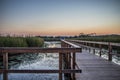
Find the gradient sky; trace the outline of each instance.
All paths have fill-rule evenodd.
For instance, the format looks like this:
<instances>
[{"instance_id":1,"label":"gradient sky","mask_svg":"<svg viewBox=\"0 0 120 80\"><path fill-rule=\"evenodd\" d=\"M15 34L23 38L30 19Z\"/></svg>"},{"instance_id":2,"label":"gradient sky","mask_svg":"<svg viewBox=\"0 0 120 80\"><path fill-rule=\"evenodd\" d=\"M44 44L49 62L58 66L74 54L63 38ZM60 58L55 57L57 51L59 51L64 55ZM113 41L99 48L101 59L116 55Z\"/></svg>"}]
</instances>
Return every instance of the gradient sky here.
<instances>
[{"instance_id":1,"label":"gradient sky","mask_svg":"<svg viewBox=\"0 0 120 80\"><path fill-rule=\"evenodd\" d=\"M92 33L94 32L98 34L120 34L120 0L0 0L0 33L7 33L22 34L26 34L45 35L80 35L78 34L82 32L85 33Z\"/></svg>"}]
</instances>

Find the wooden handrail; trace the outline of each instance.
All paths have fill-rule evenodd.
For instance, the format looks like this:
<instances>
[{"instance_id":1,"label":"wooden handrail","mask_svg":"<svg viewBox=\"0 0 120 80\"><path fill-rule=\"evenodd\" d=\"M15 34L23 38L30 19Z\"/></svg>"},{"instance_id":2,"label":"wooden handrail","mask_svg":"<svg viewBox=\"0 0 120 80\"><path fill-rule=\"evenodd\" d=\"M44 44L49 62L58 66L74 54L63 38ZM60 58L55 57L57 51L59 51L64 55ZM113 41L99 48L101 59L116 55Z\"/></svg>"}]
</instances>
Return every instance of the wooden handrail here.
<instances>
[{"instance_id":1,"label":"wooden handrail","mask_svg":"<svg viewBox=\"0 0 120 80\"><path fill-rule=\"evenodd\" d=\"M64 56L66 60L65 59L65 64L67 64L66 68L75 69L76 69L76 66L79 70L79 68L76 62L76 55L74 51L73 54L69 53L65 55ZM73 48L77 48L81 49L81 47L70 42L65 40L61 40L61 47L66 47ZM65 74L70 77L72 77L68 79L72 80L76 80L75 73L71 73L73 74ZM80 50L81 52L83 51L81 50ZM72 65L71 63L72 61Z\"/></svg>"},{"instance_id":2,"label":"wooden handrail","mask_svg":"<svg viewBox=\"0 0 120 80\"><path fill-rule=\"evenodd\" d=\"M0 47L0 52L3 53L7 53L11 54L16 53L63 53L76 52L81 52L81 49L79 48L66 48L68 47L64 48L45 48L31 47Z\"/></svg>"},{"instance_id":3,"label":"wooden handrail","mask_svg":"<svg viewBox=\"0 0 120 80\"><path fill-rule=\"evenodd\" d=\"M108 45L110 43L108 42L101 42L93 41L89 41L77 40L67 40L70 41L81 42L92 43L97 44ZM120 43L116 43L110 42L111 44L111 46L116 46L120 47Z\"/></svg>"},{"instance_id":4,"label":"wooden handrail","mask_svg":"<svg viewBox=\"0 0 120 80\"><path fill-rule=\"evenodd\" d=\"M100 51L99 55L101 56L102 46L106 45L108 49L108 60L111 61L112 61L112 55L119 55L117 54L113 54L112 51L112 47L114 47L114 46L119 48L120 47L120 43L104 42L99 42L93 41L89 41L75 40L69 40L67 41L78 43L80 45L78 46L84 47L90 49L91 47L93 50L94 55L95 53L95 49L97 49L101 50ZM100 45L96 48L95 45ZM89 44L90 44L90 45L89 46ZM92 47L91 46L92 44Z\"/></svg>"},{"instance_id":5,"label":"wooden handrail","mask_svg":"<svg viewBox=\"0 0 120 80\"><path fill-rule=\"evenodd\" d=\"M74 47L70 47L66 46L68 47L54 48L48 48L32 47L0 47L0 54L4 55L3 56L3 63L4 69L0 70L0 72L4 73L3 74L3 78L4 80L8 80L8 73L59 73L59 80L62 80L62 73L72 73L73 75L73 80L75 80L75 73L81 73L81 70L79 69L75 69L76 62L75 61L76 57L75 56L76 52L80 52L83 50L79 47L76 47L76 46L66 41L63 42L71 46L75 46ZM12 54L14 53L19 53L17 54L24 53L59 53L59 70L9 70L8 67L8 54ZM73 61L72 59L73 65L69 65L74 67L72 68L74 69L63 69L62 67L62 63L63 65L62 60L63 56L61 55L65 54L69 54L72 53L73 55Z\"/></svg>"}]
</instances>

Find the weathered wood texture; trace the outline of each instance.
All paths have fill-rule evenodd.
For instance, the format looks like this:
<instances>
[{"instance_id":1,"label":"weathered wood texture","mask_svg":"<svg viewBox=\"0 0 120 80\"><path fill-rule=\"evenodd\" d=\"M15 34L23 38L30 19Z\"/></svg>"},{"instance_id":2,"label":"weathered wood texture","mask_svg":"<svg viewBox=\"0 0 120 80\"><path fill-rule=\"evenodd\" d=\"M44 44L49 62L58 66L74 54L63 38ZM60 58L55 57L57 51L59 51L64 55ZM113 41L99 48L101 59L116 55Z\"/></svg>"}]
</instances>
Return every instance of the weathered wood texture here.
<instances>
[{"instance_id":1,"label":"weathered wood texture","mask_svg":"<svg viewBox=\"0 0 120 80\"><path fill-rule=\"evenodd\" d=\"M80 54L75 54L77 55L76 57L78 65L80 68L81 70L82 68L82 73L80 74L76 74L76 76L77 80L120 80L120 65L118 65L114 63L101 58L102 57L97 56L93 54L91 54L85 51L81 51L83 52Z\"/></svg>"},{"instance_id":2,"label":"weathered wood texture","mask_svg":"<svg viewBox=\"0 0 120 80\"><path fill-rule=\"evenodd\" d=\"M62 80L62 54L59 53L59 80Z\"/></svg>"},{"instance_id":3,"label":"weathered wood texture","mask_svg":"<svg viewBox=\"0 0 120 80\"><path fill-rule=\"evenodd\" d=\"M92 41L88 41L76 40L68 40L70 41L79 42L84 44L84 43L88 44L87 43L95 44L108 45L108 42L102 42ZM120 47L120 43L113 43L111 42L112 47L113 46L117 46Z\"/></svg>"},{"instance_id":4,"label":"weathered wood texture","mask_svg":"<svg viewBox=\"0 0 120 80\"><path fill-rule=\"evenodd\" d=\"M69 53L65 54L67 53L63 54L63 63L64 61L63 65L64 64L63 68L66 69L76 69L76 65L79 71L80 69L76 62L76 55L74 54L77 54L73 52L72 54L70 53ZM61 43L61 47L66 47L79 48L81 49L80 46L78 46L68 41L62 40ZM66 74L67 73L64 74L65 80L76 80L75 75L75 73L68 73ZM81 50L80 49L80 51L81 51Z\"/></svg>"},{"instance_id":5,"label":"weathered wood texture","mask_svg":"<svg viewBox=\"0 0 120 80\"><path fill-rule=\"evenodd\" d=\"M106 45L108 49L106 50L108 50L107 54L108 56L108 60L111 61L112 61L112 55L115 55L120 56L120 54L118 53L116 54L112 52L112 48L113 46L118 48L119 50L120 46L120 43L116 43L106 42L102 42L88 41L74 40L69 40L67 41L72 42L71 45L73 43L78 45L82 48L89 49L90 52L91 48L93 50L93 54L95 54L95 49L99 49L100 50L99 54L101 57L101 54L102 46ZM95 46L98 45L98 47ZM91 45L92 45L92 46L91 47Z\"/></svg>"},{"instance_id":6,"label":"weathered wood texture","mask_svg":"<svg viewBox=\"0 0 120 80\"><path fill-rule=\"evenodd\" d=\"M39 53L37 52L42 53L63 53L76 52L81 52L81 49L79 48L66 48L68 47L64 48L45 48L31 47L1 47L0 50L1 53L10 53L8 54L17 53Z\"/></svg>"},{"instance_id":7,"label":"weathered wood texture","mask_svg":"<svg viewBox=\"0 0 120 80\"><path fill-rule=\"evenodd\" d=\"M114 63L104 59L100 57L93 54L91 54L88 52L84 50L83 52L83 49L81 54L76 54L76 61L78 65L82 70L82 73L80 74L76 74L76 79L79 80L120 80L120 65L118 65ZM109 47L109 52L110 54L111 47ZM100 44L100 48L101 50L101 46ZM79 45L78 43L77 45Z\"/></svg>"},{"instance_id":8,"label":"weathered wood texture","mask_svg":"<svg viewBox=\"0 0 120 80\"><path fill-rule=\"evenodd\" d=\"M0 52L3 56L3 63L4 69L0 70L1 73L3 73L3 78L4 80L8 80L8 73L59 73L59 80L62 80L63 76L62 78L62 73L68 73L66 74L70 73L70 76L72 72L73 73L75 78L75 73L78 73L79 72L80 74L81 70L79 69L75 69L75 64L76 66L75 61L75 53L77 52L81 52L81 48L80 47L76 47L68 48L68 47L73 44L68 43L70 42L67 43L67 41L64 41L63 45L62 43L63 47L61 48L47 48L31 47L0 47ZM59 70L9 70L8 67L8 52L9 54L18 53L59 53ZM63 52L65 55L69 55L71 52L74 56L73 57L73 68L74 69L66 68L64 71L62 66L63 64ZM66 63L68 64L70 59L70 56L66 56L67 60L68 59ZM67 65L71 67L72 65ZM75 80L74 78L73 80Z\"/></svg>"}]
</instances>

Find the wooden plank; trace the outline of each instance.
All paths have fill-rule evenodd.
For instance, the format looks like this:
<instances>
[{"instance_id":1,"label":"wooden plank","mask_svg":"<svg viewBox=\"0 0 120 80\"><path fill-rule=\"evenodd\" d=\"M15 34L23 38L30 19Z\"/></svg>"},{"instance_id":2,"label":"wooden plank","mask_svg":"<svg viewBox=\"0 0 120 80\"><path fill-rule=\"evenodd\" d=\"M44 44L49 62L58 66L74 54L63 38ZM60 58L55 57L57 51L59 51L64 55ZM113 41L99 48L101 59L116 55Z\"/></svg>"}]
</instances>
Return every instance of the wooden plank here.
<instances>
[{"instance_id":1,"label":"wooden plank","mask_svg":"<svg viewBox=\"0 0 120 80\"><path fill-rule=\"evenodd\" d=\"M81 48L45 48L31 47L16 47L18 48L14 47L2 47L1 49L0 47L0 52L4 53L8 52L9 54L16 53L60 53L58 52L63 53L76 52L81 52Z\"/></svg>"},{"instance_id":2,"label":"wooden plank","mask_svg":"<svg viewBox=\"0 0 120 80\"><path fill-rule=\"evenodd\" d=\"M82 73L80 74L76 74L76 76L77 80L89 80L87 79L92 80L97 80L95 79L100 80L120 80L120 65L118 65L112 62L106 60L100 57L93 54L89 54L87 51L83 51L82 54L77 54L77 57L76 55L78 66L82 69Z\"/></svg>"}]
</instances>

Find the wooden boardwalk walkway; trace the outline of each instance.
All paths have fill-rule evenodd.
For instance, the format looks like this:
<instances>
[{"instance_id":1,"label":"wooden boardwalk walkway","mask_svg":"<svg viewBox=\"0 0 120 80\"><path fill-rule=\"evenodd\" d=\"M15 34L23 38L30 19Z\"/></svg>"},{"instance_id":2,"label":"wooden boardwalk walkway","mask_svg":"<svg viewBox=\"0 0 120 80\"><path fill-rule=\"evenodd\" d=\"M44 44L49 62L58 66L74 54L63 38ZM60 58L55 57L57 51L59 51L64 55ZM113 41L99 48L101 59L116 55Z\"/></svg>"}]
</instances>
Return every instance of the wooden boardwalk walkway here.
<instances>
[{"instance_id":1,"label":"wooden boardwalk walkway","mask_svg":"<svg viewBox=\"0 0 120 80\"><path fill-rule=\"evenodd\" d=\"M34 48L36 47L24 48L21 47L17 48L0 48L0 52L2 53L3 57L3 63L4 69L0 70L1 73L3 73L3 80L9 80L8 77L8 73L58 73L59 75L59 80L65 80L62 77L64 76L61 74L70 74L69 77L71 77L72 80L120 80L120 65L118 65L114 63L109 60L109 61L102 58L93 54L88 53L88 52L83 50L81 53L81 48L78 44L74 44L71 42L70 42L63 40L61 44L62 47L60 48ZM59 69L57 70L9 70L8 67L8 53L17 53L15 52L20 53L40 53L38 52L45 53L59 53ZM64 65L63 63L62 59L63 60L64 60ZM63 52L64 54L64 59L63 57ZM63 64L64 66L66 68L63 68ZM82 68L82 73L80 73L81 71ZM67 68L66 66L65 64L67 64ZM76 73L76 78L75 76ZM78 52L80 53L77 53ZM69 66L71 67L68 67ZM76 69L77 68L79 69Z\"/></svg>"},{"instance_id":2,"label":"wooden boardwalk walkway","mask_svg":"<svg viewBox=\"0 0 120 80\"><path fill-rule=\"evenodd\" d=\"M101 58L102 57L97 56L93 54L91 54L85 51L81 51L83 52L80 54L76 54L76 57L78 65L80 68L81 70L82 68L82 73L77 73L76 75L76 79L79 80L120 80L120 65L118 65L114 63Z\"/></svg>"}]
</instances>

